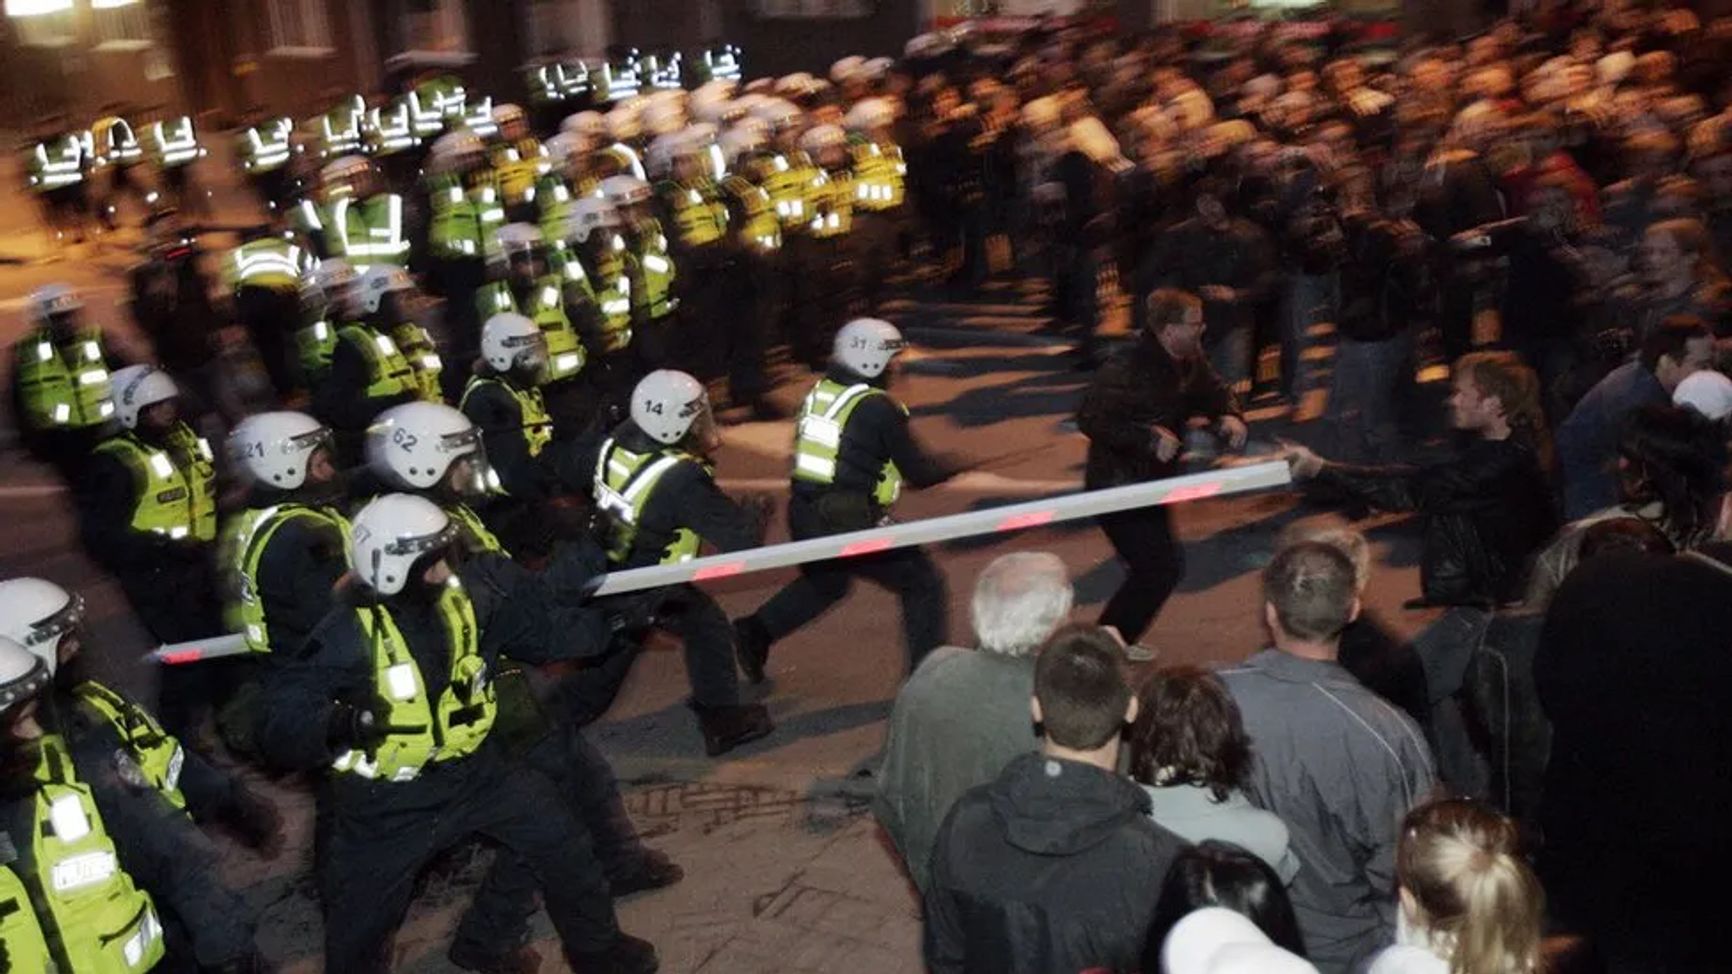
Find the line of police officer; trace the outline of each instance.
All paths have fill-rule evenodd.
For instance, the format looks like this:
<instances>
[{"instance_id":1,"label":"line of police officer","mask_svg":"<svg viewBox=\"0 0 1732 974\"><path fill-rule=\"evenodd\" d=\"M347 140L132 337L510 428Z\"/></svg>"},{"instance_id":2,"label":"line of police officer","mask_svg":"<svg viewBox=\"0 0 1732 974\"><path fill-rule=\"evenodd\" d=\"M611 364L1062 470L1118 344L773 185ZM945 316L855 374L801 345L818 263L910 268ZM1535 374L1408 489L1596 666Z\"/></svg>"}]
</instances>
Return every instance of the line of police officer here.
<instances>
[{"instance_id":1,"label":"line of police officer","mask_svg":"<svg viewBox=\"0 0 1732 974\"><path fill-rule=\"evenodd\" d=\"M116 369L73 292L58 286L33 295L34 330L15 346L14 398L26 442L77 485L83 533L158 639L241 632L253 653L219 672L211 662L169 669L157 737L198 734L208 707L230 748L270 766L321 774L317 868L325 906L327 970L378 970L417 873L438 851L478 833L505 847L451 948L454 961L471 970L534 969L521 937L538 888L576 970L654 970L654 948L617 930L609 895L677 882L679 869L638 842L606 766L577 730L605 710L650 627L681 636L704 749L715 756L772 732L765 708L742 702L734 655L754 682L763 679L768 646L841 597L854 572L887 584L903 598L911 662L944 635L942 578L919 552L809 568L795 587L736 628L703 590L687 585L638 597L585 601L595 574L761 544L769 500L733 501L715 485L712 456L720 438L703 384L667 365L700 329L793 278L823 281L847 263L835 243L855 198L901 201L894 146L857 141L852 154L889 162L850 168L849 142L831 125L800 132L797 108L719 88L692 100L731 126L720 141L700 126L661 132L649 146L669 220L657 216L622 119L608 118L610 145L583 148L589 119L576 116L549 158L502 105L492 159L469 123L441 137L431 151L425 271L452 307L476 310L474 352L448 334L447 355L473 369L459 383L410 305L417 256L402 197L379 184L373 166L342 156L326 166L320 199L301 203L302 236L259 235L231 253L230 277L255 336L290 335L314 411L251 415L230 434L227 455L245 496L220 516L216 457L178 414L179 387L149 365ZM813 318L802 325L797 351L829 369L805 401L796 428L792 530L800 537L866 526L887 516L902 483L934 484L951 470L920 450L886 387L901 335L874 318L833 326ZM115 838L118 857L98 880L78 871L84 848L39 841L13 863L43 945L69 972L149 970L162 950L151 898L173 895ZM44 670L0 643L0 693L22 809L52 807L68 781L107 775L105 766L65 761L66 708L44 707ZM720 231L752 244L765 266L745 276L712 248ZM676 321L673 262L682 256L704 286L684 289L702 316ZM108 913L56 913L54 883L64 878ZM124 912L126 949L99 964L70 958L113 948ZM773 268L774 243L795 239L797 260ZM240 819L269 834L257 802L241 802ZM592 504L595 517L570 514L574 494ZM527 181L514 163L548 158ZM888 106L860 104L879 129ZM743 198L754 207L736 227L732 207ZM455 384L461 409L441 404ZM339 471L365 458L360 478Z\"/></svg>"}]
</instances>

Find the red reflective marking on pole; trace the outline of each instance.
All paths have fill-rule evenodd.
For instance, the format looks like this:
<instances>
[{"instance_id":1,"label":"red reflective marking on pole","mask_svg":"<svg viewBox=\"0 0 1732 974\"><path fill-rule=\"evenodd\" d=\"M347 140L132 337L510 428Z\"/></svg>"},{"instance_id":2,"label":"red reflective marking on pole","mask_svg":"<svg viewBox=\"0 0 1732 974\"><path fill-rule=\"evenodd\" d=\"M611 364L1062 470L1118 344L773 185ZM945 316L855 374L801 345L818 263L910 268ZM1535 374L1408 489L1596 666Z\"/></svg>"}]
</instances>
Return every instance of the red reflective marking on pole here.
<instances>
[{"instance_id":1,"label":"red reflective marking on pole","mask_svg":"<svg viewBox=\"0 0 1732 974\"><path fill-rule=\"evenodd\" d=\"M1047 524L1053 521L1055 515L1054 511L1048 510L1019 514L1006 518L997 525L996 530L1000 532L1018 530Z\"/></svg>"},{"instance_id":2,"label":"red reflective marking on pole","mask_svg":"<svg viewBox=\"0 0 1732 974\"><path fill-rule=\"evenodd\" d=\"M203 655L202 651L195 649L182 650L163 653L158 657L159 661L165 664L174 665L199 661Z\"/></svg>"},{"instance_id":3,"label":"red reflective marking on pole","mask_svg":"<svg viewBox=\"0 0 1732 974\"><path fill-rule=\"evenodd\" d=\"M869 554L885 550L891 547L891 540L887 538L876 538L850 543L841 550L840 557L848 557Z\"/></svg>"},{"instance_id":4,"label":"red reflective marking on pole","mask_svg":"<svg viewBox=\"0 0 1732 974\"><path fill-rule=\"evenodd\" d=\"M704 567L697 570L693 576L693 581L703 581L727 577L743 573L746 567L744 562L731 562L722 564Z\"/></svg>"},{"instance_id":5,"label":"red reflective marking on pole","mask_svg":"<svg viewBox=\"0 0 1732 974\"><path fill-rule=\"evenodd\" d=\"M1174 504L1187 502L1208 497L1218 493L1222 490L1223 484L1220 480L1176 488L1163 498L1160 503L1165 504Z\"/></svg>"}]
</instances>

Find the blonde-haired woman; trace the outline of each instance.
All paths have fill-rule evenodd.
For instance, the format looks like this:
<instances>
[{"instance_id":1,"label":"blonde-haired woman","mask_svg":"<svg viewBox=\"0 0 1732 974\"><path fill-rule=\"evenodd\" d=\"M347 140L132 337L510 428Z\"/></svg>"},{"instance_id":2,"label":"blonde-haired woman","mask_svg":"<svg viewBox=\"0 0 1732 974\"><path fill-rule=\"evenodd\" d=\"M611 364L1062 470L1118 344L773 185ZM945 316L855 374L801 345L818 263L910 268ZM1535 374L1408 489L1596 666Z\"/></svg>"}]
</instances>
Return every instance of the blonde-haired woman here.
<instances>
[{"instance_id":1,"label":"blonde-haired woman","mask_svg":"<svg viewBox=\"0 0 1732 974\"><path fill-rule=\"evenodd\" d=\"M1397 879L1400 902L1397 944L1378 955L1368 974L1526 974L1539 970L1545 897L1537 878L1517 853L1517 833L1513 822L1475 801L1451 798L1417 807L1407 815L1397 851Z\"/></svg>"}]
</instances>

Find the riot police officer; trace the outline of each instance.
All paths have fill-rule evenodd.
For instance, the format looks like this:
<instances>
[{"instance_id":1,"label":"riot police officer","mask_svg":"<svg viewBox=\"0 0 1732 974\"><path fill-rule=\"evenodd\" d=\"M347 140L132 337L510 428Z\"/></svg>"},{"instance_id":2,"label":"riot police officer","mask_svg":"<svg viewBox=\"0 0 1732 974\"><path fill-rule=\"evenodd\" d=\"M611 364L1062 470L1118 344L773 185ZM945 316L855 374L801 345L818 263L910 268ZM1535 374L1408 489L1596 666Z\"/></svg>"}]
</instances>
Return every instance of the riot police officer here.
<instances>
[{"instance_id":1,"label":"riot police officer","mask_svg":"<svg viewBox=\"0 0 1732 974\"><path fill-rule=\"evenodd\" d=\"M48 284L36 289L29 297L31 328L12 347L11 392L12 411L23 446L35 459L53 466L63 479L71 483L99 440L109 433L113 412L111 370L124 364L108 345L100 329L83 321L83 302L77 292L65 284Z\"/></svg>"},{"instance_id":2,"label":"riot police officer","mask_svg":"<svg viewBox=\"0 0 1732 974\"><path fill-rule=\"evenodd\" d=\"M957 472L954 464L929 455L910 434L906 409L888 394L892 361L905 345L899 332L889 322L858 318L836 335L830 368L805 398L797 423L788 519L794 540L869 528L886 518L905 483L924 488L942 482ZM846 595L854 576L864 577L896 593L902 605L904 633L910 671L947 636L945 578L920 548L903 548L875 555L802 565L800 577L781 590L754 613L736 622L741 668L754 683L763 681L770 646L827 610Z\"/></svg>"},{"instance_id":3,"label":"riot police officer","mask_svg":"<svg viewBox=\"0 0 1732 974\"><path fill-rule=\"evenodd\" d=\"M0 638L0 840L15 856L0 873L0 900L11 900L33 915L34 925L7 916L3 928L9 971L107 971L140 974L157 966L171 950L184 961L221 974L252 974L262 967L252 940L253 918L243 900L218 882L217 849L148 779L111 723L62 713L49 691L54 681L45 662L11 639ZM184 932L185 947L173 945L170 935Z\"/></svg>"},{"instance_id":4,"label":"riot police officer","mask_svg":"<svg viewBox=\"0 0 1732 974\"><path fill-rule=\"evenodd\" d=\"M211 559L217 528L217 500L214 458L208 444L179 418L180 389L167 374L150 366L131 366L115 373L115 406L122 429L98 445L73 487L83 542L95 562L117 578L131 608L154 638L166 644L212 636L223 631ZM166 727L179 735L191 736L208 708L224 693L225 672L207 667L172 667L164 670L158 709Z\"/></svg>"},{"instance_id":5,"label":"riot police officer","mask_svg":"<svg viewBox=\"0 0 1732 974\"><path fill-rule=\"evenodd\" d=\"M404 278L385 271L343 285L339 278L331 307L340 323L336 326L330 367L313 391L314 414L335 430L339 457L359 457L360 439L377 414L394 405L423 398L438 382L424 383L419 375L427 364L408 357L390 332L401 316L385 298L407 285Z\"/></svg>"},{"instance_id":6,"label":"riot police officer","mask_svg":"<svg viewBox=\"0 0 1732 974\"><path fill-rule=\"evenodd\" d=\"M454 361L472 361L478 346L480 326L484 316L477 313L476 295L487 281L487 256L495 245L495 234L504 223L505 214L492 169L486 164L485 143L471 132L457 130L438 137L429 154L426 266L430 292L445 299L444 329ZM447 373L447 394L454 395L460 391L460 373Z\"/></svg>"},{"instance_id":7,"label":"riot police officer","mask_svg":"<svg viewBox=\"0 0 1732 974\"><path fill-rule=\"evenodd\" d=\"M544 393L558 422L574 429L589 420L594 400L587 372L590 345L597 341L589 293L589 279L581 263L552 252L540 230L532 224L513 223L501 228L496 237L496 253L489 265L490 284L477 295L477 311L485 320L502 313L520 314L533 320L543 332L548 354Z\"/></svg>"},{"instance_id":8,"label":"riot police officer","mask_svg":"<svg viewBox=\"0 0 1732 974\"><path fill-rule=\"evenodd\" d=\"M632 392L629 417L601 444L594 469L594 501L606 523L609 565L620 569L689 560L707 543L722 552L753 547L762 541L767 498L742 508L716 486L707 456L720 444L703 386L686 373L662 370L647 375ZM682 637L692 707L699 721L708 755L715 756L770 733L773 727L765 707L740 704L738 677L732 660L733 634L720 607L702 590L688 583L662 591L662 625Z\"/></svg>"},{"instance_id":9,"label":"riot police officer","mask_svg":"<svg viewBox=\"0 0 1732 974\"><path fill-rule=\"evenodd\" d=\"M605 620L562 599L558 593L578 590L591 567L580 560L557 561L544 574L531 574L502 556L459 551L456 526L438 506L423 498L391 493L372 501L353 518L351 564L355 586L310 637L304 661L272 681L260 737L268 757L290 768L328 770L321 796L322 857L318 867L325 917L325 961L332 974L380 970L383 950L408 905L417 873L437 854L474 834L485 835L531 864L569 962L574 969L647 974L658 967L653 946L619 931L605 879L586 834L545 778L513 760L495 727L499 709L494 674L502 653L530 663L592 654L608 636Z\"/></svg>"}]
</instances>

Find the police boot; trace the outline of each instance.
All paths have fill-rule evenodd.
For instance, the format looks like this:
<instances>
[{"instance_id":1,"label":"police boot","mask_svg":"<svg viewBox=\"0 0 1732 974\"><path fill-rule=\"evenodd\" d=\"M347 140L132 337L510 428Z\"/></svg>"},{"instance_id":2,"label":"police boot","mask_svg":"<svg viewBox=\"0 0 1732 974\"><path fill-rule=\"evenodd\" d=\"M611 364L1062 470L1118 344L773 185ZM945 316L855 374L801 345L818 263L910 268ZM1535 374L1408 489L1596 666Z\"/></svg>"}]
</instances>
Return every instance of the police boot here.
<instances>
[{"instance_id":1,"label":"police boot","mask_svg":"<svg viewBox=\"0 0 1732 974\"><path fill-rule=\"evenodd\" d=\"M458 968L478 974L537 974L541 966L541 958L538 952L525 944L503 954L483 954L460 941L452 944L447 955L449 961Z\"/></svg>"},{"instance_id":2,"label":"police boot","mask_svg":"<svg viewBox=\"0 0 1732 974\"><path fill-rule=\"evenodd\" d=\"M659 968L659 962L654 944L621 932L611 946L601 952L568 952L567 958L574 974L653 974Z\"/></svg>"},{"instance_id":3,"label":"police boot","mask_svg":"<svg viewBox=\"0 0 1732 974\"><path fill-rule=\"evenodd\" d=\"M704 738L707 756L719 756L740 745L766 736L773 731L773 723L763 705L745 704L706 706L693 703L691 707L697 715Z\"/></svg>"},{"instance_id":4,"label":"police boot","mask_svg":"<svg viewBox=\"0 0 1732 974\"><path fill-rule=\"evenodd\" d=\"M656 850L644 849L633 857L629 866L618 875L609 877L610 892L615 899L636 893L667 887L679 882L684 876L683 868L671 860L666 854Z\"/></svg>"}]
</instances>

